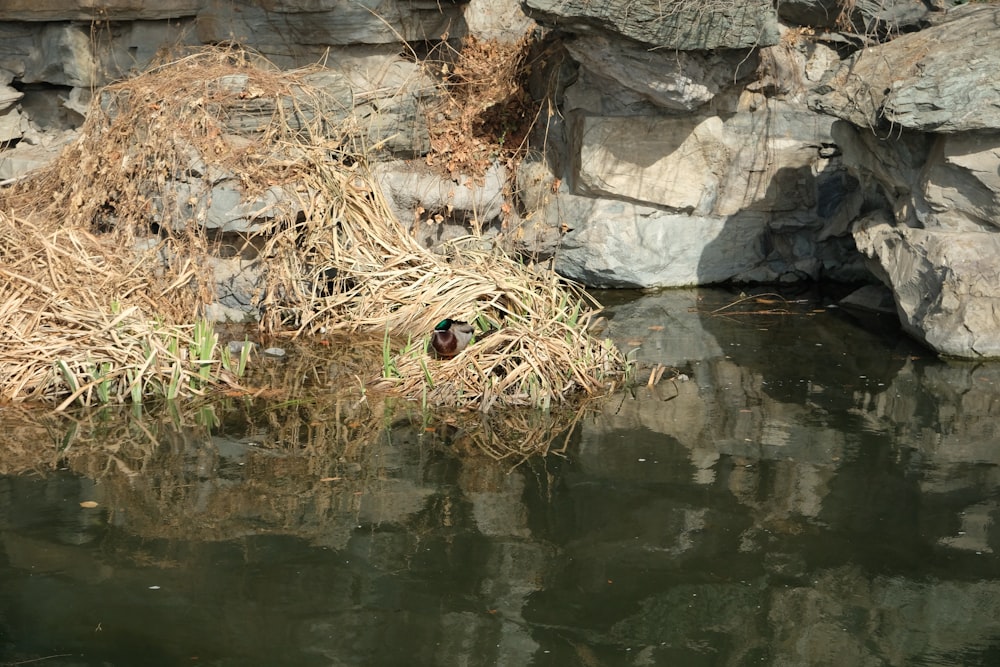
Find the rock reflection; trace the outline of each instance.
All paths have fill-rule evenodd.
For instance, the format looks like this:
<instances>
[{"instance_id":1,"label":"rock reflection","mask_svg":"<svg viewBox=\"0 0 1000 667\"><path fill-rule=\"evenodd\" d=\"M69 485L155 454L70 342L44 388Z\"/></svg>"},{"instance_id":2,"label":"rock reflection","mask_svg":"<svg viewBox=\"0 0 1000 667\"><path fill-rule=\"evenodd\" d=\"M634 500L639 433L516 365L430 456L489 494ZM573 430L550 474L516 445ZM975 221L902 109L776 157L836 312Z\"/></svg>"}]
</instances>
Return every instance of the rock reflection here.
<instances>
[{"instance_id":1,"label":"rock reflection","mask_svg":"<svg viewBox=\"0 0 1000 667\"><path fill-rule=\"evenodd\" d=\"M975 664L997 654L1000 637L996 560L988 557L1000 534L994 524L1000 443L995 434L1000 365L952 365L932 359L906 341L880 339L812 303L779 317L720 318L711 314L732 295L702 290L648 295L613 309L611 334L636 347L639 362L693 369L691 382L677 384L668 401L646 388L613 405L583 429L577 463L589 489L569 492L583 505L591 495L601 496L602 509L626 526L618 539L605 529L566 545L579 571L554 587L561 590L604 579L632 589L627 594L594 591L594 607L608 607L610 598L630 598L640 606L611 626L592 625L602 642L631 644L656 661L713 659L712 664L739 664L766 658L772 664ZM630 555L643 580L630 583L611 574L619 551ZM950 612L967 622L951 636L934 628ZM892 605L904 604L933 612L925 616L902 613ZM658 500L640 503L637 485ZM929 585L919 579L929 575L946 581ZM908 633L895 624L912 623Z\"/></svg>"},{"instance_id":2,"label":"rock reflection","mask_svg":"<svg viewBox=\"0 0 1000 667\"><path fill-rule=\"evenodd\" d=\"M701 289L644 295L612 306L608 334L632 345L641 364L676 368L653 387L638 386L582 413L551 418L523 415L485 424L474 415L430 418L419 410L376 410L348 402L323 408L236 405L196 419L23 423L1 459L12 474L29 441L51 443L52 452L21 462L35 474L0 477L0 653L13 662L68 651L113 664L177 664L196 656L207 664L720 665L977 665L1000 660L1000 532L996 527L1000 449L995 430L1000 369L994 365L945 364L902 340L868 333L814 301L791 305L783 315L713 315L731 295ZM529 459L497 456L539 436L561 454ZM84 499L100 503L93 511L78 507Z\"/></svg>"}]
</instances>

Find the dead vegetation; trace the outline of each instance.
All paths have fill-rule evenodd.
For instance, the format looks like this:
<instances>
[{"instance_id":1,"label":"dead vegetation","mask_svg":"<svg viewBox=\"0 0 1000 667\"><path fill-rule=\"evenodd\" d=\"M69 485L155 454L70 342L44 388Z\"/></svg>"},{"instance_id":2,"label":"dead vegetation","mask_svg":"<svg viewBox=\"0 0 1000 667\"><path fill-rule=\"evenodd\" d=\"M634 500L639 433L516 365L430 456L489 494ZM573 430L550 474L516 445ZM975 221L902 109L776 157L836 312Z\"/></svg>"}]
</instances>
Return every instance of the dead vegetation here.
<instances>
[{"instance_id":1,"label":"dead vegetation","mask_svg":"<svg viewBox=\"0 0 1000 667\"><path fill-rule=\"evenodd\" d=\"M130 533L148 539L228 540L262 530L329 542L353 533L361 503L384 497L394 489L413 498L424 497L422 485L431 490L439 462L461 460L463 493L505 489L508 471L538 453L560 454L580 411L544 413L534 410L510 410L487 414L471 411L446 416L432 415L397 400L367 401L349 397L318 396L304 401L267 401L233 398L149 414L133 405L57 413L8 406L3 414L9 437L0 442L0 475L47 475L60 468L97 482L88 499L111 511L128 507ZM226 446L205 446L212 441Z\"/></svg>"},{"instance_id":2,"label":"dead vegetation","mask_svg":"<svg viewBox=\"0 0 1000 667\"><path fill-rule=\"evenodd\" d=\"M480 176L495 160L516 160L524 151L528 134L538 112L538 105L525 89L531 66L530 56L536 39L530 31L515 42L503 42L466 36L457 51L443 41L427 60L426 68L442 80L446 93L430 125L432 151L426 158L426 164L443 168L455 179Z\"/></svg>"},{"instance_id":3,"label":"dead vegetation","mask_svg":"<svg viewBox=\"0 0 1000 667\"><path fill-rule=\"evenodd\" d=\"M309 70L281 72L240 49L205 49L103 90L78 139L54 164L0 194L0 249L4 279L0 287L0 399L92 403L194 396L237 383L236 362L202 319L204 306L214 298L212 258L223 240L203 227L211 184L226 176L237 178L244 199L278 188L289 197L259 210L252 229L243 231L238 253L262 268L256 300L262 334L299 336L323 331L384 340L381 363L350 383L396 392L427 404L480 408L526 405L544 408L575 396L606 393L624 378L625 360L611 344L592 337L586 327L598 304L548 270L523 266L497 250L485 250L477 237L454 241L443 255L425 250L394 218L367 169L367 157L349 120L332 125L324 113L331 101L308 85ZM444 316L479 322L481 339L450 362L428 359L423 336ZM459 127L470 128L482 115L461 113ZM249 127L233 122L249 110L256 121ZM481 76L469 66L461 76ZM183 184L207 183L201 191ZM472 163L458 158L456 169Z\"/></svg>"}]
</instances>

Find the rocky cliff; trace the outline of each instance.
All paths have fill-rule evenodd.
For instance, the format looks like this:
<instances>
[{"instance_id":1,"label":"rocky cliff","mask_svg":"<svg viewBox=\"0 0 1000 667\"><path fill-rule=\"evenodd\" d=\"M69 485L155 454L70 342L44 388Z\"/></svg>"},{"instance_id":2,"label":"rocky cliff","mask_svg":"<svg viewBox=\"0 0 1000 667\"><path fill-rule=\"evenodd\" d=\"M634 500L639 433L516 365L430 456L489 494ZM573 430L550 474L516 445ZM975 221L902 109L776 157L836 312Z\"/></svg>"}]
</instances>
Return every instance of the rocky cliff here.
<instances>
[{"instance_id":1,"label":"rocky cliff","mask_svg":"<svg viewBox=\"0 0 1000 667\"><path fill-rule=\"evenodd\" d=\"M612 1L601 5L573 0L434 2L275 0L265 3L210 0L175 0L153 8L127 0L91 3L11 0L0 7L0 143L0 182L17 179L73 137L95 93L106 83L146 68L162 51L183 45L237 43L253 48L282 68L324 63L316 82L330 93L331 111L364 120L365 141L377 148L377 171L397 214L431 245L474 226L524 254L552 260L561 274L598 287L663 287L724 282L879 281L890 289L903 327L940 353L971 358L1000 356L1000 282L993 255L1000 212L1000 65L1000 8L997 3L792 1L778 3ZM518 167L499 161L476 179L427 167L443 83L419 63L422 55L443 45L458 49L464 36L513 42L532 29L540 36L524 81L540 105L530 150ZM241 204L235 189L207 220L217 228L248 228L253 202ZM221 316L241 317L249 300L226 292L236 280L220 292Z\"/></svg>"}]
</instances>

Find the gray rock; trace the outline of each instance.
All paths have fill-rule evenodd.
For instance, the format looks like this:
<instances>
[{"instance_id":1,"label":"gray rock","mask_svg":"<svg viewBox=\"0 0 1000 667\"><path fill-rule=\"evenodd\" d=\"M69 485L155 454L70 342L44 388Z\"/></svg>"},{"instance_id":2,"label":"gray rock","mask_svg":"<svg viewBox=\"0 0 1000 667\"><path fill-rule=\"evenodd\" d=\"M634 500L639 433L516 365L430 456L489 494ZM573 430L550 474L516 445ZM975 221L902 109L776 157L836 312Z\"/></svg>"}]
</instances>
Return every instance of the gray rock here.
<instances>
[{"instance_id":1,"label":"gray rock","mask_svg":"<svg viewBox=\"0 0 1000 667\"><path fill-rule=\"evenodd\" d=\"M88 87L100 85L105 82L98 77L99 65L92 51L90 37L83 27L68 23L47 23L42 25L36 36L36 42L25 58L21 80L25 83L44 82L59 85Z\"/></svg>"},{"instance_id":2,"label":"gray rock","mask_svg":"<svg viewBox=\"0 0 1000 667\"><path fill-rule=\"evenodd\" d=\"M14 181L19 179L30 172L47 164L56 158L65 145L76 139L78 134L72 131L64 132L47 132L41 136L42 141L34 144L30 138L30 132L25 132L20 142L14 147L0 152L0 181Z\"/></svg>"},{"instance_id":3,"label":"gray rock","mask_svg":"<svg viewBox=\"0 0 1000 667\"><path fill-rule=\"evenodd\" d=\"M262 287L264 266L258 261L234 257L230 258L213 258L211 266L216 292L216 299L205 312L206 317L217 322L247 322L256 320L260 314L254 306L256 296Z\"/></svg>"},{"instance_id":4,"label":"gray rock","mask_svg":"<svg viewBox=\"0 0 1000 667\"><path fill-rule=\"evenodd\" d=\"M840 70L811 101L814 108L846 120L860 127L888 129L901 127L923 131L950 132L1000 129L1000 79L995 75L1000 69L1000 51L996 48L1000 35L1000 5L992 3L977 3L955 8L940 24L919 32L902 35L887 44L863 49L844 63Z\"/></svg>"},{"instance_id":5,"label":"gray rock","mask_svg":"<svg viewBox=\"0 0 1000 667\"><path fill-rule=\"evenodd\" d=\"M20 103L20 109L33 127L46 133L78 129L83 123L85 116L70 107L68 103L72 96L79 100L82 93L80 88L51 87L31 88L25 94Z\"/></svg>"},{"instance_id":6,"label":"gray rock","mask_svg":"<svg viewBox=\"0 0 1000 667\"><path fill-rule=\"evenodd\" d=\"M921 180L923 198L931 214L927 218L926 225L956 230L988 231L1000 231L1000 148L1000 130L942 135L936 138Z\"/></svg>"},{"instance_id":7,"label":"gray rock","mask_svg":"<svg viewBox=\"0 0 1000 667\"><path fill-rule=\"evenodd\" d=\"M699 216L670 212L626 202L561 194L551 205L561 216L570 229L563 237L555 258L555 268L561 274L591 286L609 288L694 285L721 282L745 275L764 264L768 253L765 244L768 227L768 215L750 213L739 217Z\"/></svg>"},{"instance_id":8,"label":"gray rock","mask_svg":"<svg viewBox=\"0 0 1000 667\"><path fill-rule=\"evenodd\" d=\"M899 317L906 331L942 355L966 358L1000 358L1000 267L996 260L1000 253L1000 236L992 232L977 232L918 229L894 224L886 215L871 215L854 230L854 237L859 250L877 263L876 271L893 291Z\"/></svg>"},{"instance_id":9,"label":"gray rock","mask_svg":"<svg viewBox=\"0 0 1000 667\"><path fill-rule=\"evenodd\" d=\"M661 115L666 107L658 106L647 96L614 80L593 72L585 66L580 66L577 70L572 81L566 88L562 97L561 109L564 115L578 110L597 115L620 116L630 116Z\"/></svg>"},{"instance_id":10,"label":"gray rock","mask_svg":"<svg viewBox=\"0 0 1000 667\"><path fill-rule=\"evenodd\" d=\"M168 226L176 231L182 231L190 225L197 224L212 232L229 232L252 233L276 219L293 219L300 207L295 193L278 186L273 186L256 196L248 199L240 184L240 180L234 177L214 185L201 181L172 181L164 185L159 197L153 200L154 218L158 223Z\"/></svg>"},{"instance_id":11,"label":"gray rock","mask_svg":"<svg viewBox=\"0 0 1000 667\"><path fill-rule=\"evenodd\" d=\"M600 88L606 89L608 85L622 86L657 106L674 110L691 111L707 103L720 91L752 71L756 60L741 52L724 52L710 53L654 50L602 33L581 35L565 42L568 53L601 84ZM592 112L603 110L591 107Z\"/></svg>"},{"instance_id":12,"label":"gray rock","mask_svg":"<svg viewBox=\"0 0 1000 667\"><path fill-rule=\"evenodd\" d=\"M35 46L35 34L41 29L41 25L13 22L0 22L0 68L3 72L5 79L8 74L13 74L12 79L7 79L8 84L13 78L20 78L25 70L25 61L28 55Z\"/></svg>"},{"instance_id":13,"label":"gray rock","mask_svg":"<svg viewBox=\"0 0 1000 667\"><path fill-rule=\"evenodd\" d=\"M11 72L24 83L44 83L62 86L75 86L89 90L145 69L160 51L192 43L192 19L155 21L102 22L100 30L92 31L90 25L71 22L0 23L0 67Z\"/></svg>"},{"instance_id":14,"label":"gray rock","mask_svg":"<svg viewBox=\"0 0 1000 667\"><path fill-rule=\"evenodd\" d=\"M133 0L100 0L100 2L82 2L78 0L5 0L0 7L0 21L28 21L32 22L51 21L129 21L145 19L173 19L186 16L193 16L203 4L204 0L160 0L154 3L140 2Z\"/></svg>"},{"instance_id":15,"label":"gray rock","mask_svg":"<svg viewBox=\"0 0 1000 667\"><path fill-rule=\"evenodd\" d=\"M467 235L473 230L481 231L497 225L503 215L502 205L506 202L503 193L508 177L507 168L494 162L481 178L466 177L459 182L420 163L393 161L378 163L373 166L374 175L398 220L412 229L418 240L426 246L434 247L445 241Z\"/></svg>"},{"instance_id":16,"label":"gray rock","mask_svg":"<svg viewBox=\"0 0 1000 667\"><path fill-rule=\"evenodd\" d=\"M327 47L357 44L398 43L402 40L411 41L435 40L447 33L452 37L463 37L462 3L439 3L428 0L401 3L390 0L362 3L341 0L292 2L281 0L264 5L246 0L205 0L205 8L198 13L197 36L204 43L231 41L250 46L282 65L303 64L303 60L315 60Z\"/></svg>"},{"instance_id":17,"label":"gray rock","mask_svg":"<svg viewBox=\"0 0 1000 667\"><path fill-rule=\"evenodd\" d=\"M72 88L66 98L60 98L63 106L76 114L83 120L89 112L89 107L93 97L91 88Z\"/></svg>"},{"instance_id":18,"label":"gray rock","mask_svg":"<svg viewBox=\"0 0 1000 667\"><path fill-rule=\"evenodd\" d=\"M835 140L842 151L845 164L863 181L877 185L896 221L909 226L973 232L997 229L1000 221L1000 131L986 131L936 135L904 130L888 141L864 129L858 129L846 123L837 123L832 130Z\"/></svg>"},{"instance_id":19,"label":"gray rock","mask_svg":"<svg viewBox=\"0 0 1000 667\"><path fill-rule=\"evenodd\" d=\"M917 28L954 5L961 4L961 0L934 0L930 2L922 0L859 0L849 3L838 0L782 0L778 5L778 15L783 20L797 25L834 30L847 30L864 35L876 35L888 32L899 33Z\"/></svg>"},{"instance_id":20,"label":"gray rock","mask_svg":"<svg viewBox=\"0 0 1000 667\"><path fill-rule=\"evenodd\" d=\"M232 340L227 343L227 348L231 355L235 355L237 359L244 353L250 353L256 351L260 346L255 342L247 340L242 341Z\"/></svg>"},{"instance_id":21,"label":"gray rock","mask_svg":"<svg viewBox=\"0 0 1000 667\"><path fill-rule=\"evenodd\" d=\"M468 34L474 35L479 39L492 39L504 42L515 42L532 29L534 23L525 13L519 0L472 0L464 7L463 18Z\"/></svg>"},{"instance_id":22,"label":"gray rock","mask_svg":"<svg viewBox=\"0 0 1000 667\"><path fill-rule=\"evenodd\" d=\"M393 157L412 158L423 156L430 151L430 139L428 127L428 114L439 102L442 92L438 84L417 64L405 60L395 54L381 59L374 67L363 69L359 61L346 59L338 63L337 73L345 77L353 92L352 121L356 126L363 145L375 154L386 153Z\"/></svg>"},{"instance_id":23,"label":"gray rock","mask_svg":"<svg viewBox=\"0 0 1000 667\"><path fill-rule=\"evenodd\" d=\"M7 85L0 85L0 112L5 111L14 105L19 100L23 97L23 93L12 87Z\"/></svg>"},{"instance_id":24,"label":"gray rock","mask_svg":"<svg viewBox=\"0 0 1000 667\"><path fill-rule=\"evenodd\" d=\"M876 285L866 285L854 291L839 301L839 305L845 308L870 313L885 315L890 314L896 316L895 301L891 290L881 284Z\"/></svg>"},{"instance_id":25,"label":"gray rock","mask_svg":"<svg viewBox=\"0 0 1000 667\"><path fill-rule=\"evenodd\" d=\"M570 124L570 146L575 161L573 171L574 190L578 194L622 199L703 215L732 215L744 210L787 211L816 206L816 174L824 160L821 155L822 146L834 143L830 133L831 120L775 101L760 111L737 113L725 119L717 115L673 117L602 117L574 114Z\"/></svg>"},{"instance_id":26,"label":"gray rock","mask_svg":"<svg viewBox=\"0 0 1000 667\"><path fill-rule=\"evenodd\" d=\"M741 3L729 2L707 7L701 3L677 2L664 3L653 0L615 0L611 2L595 3L585 0L525 0L528 15L543 24L557 26L565 31L582 33L606 31L652 46L672 50L700 50L752 48L776 44L779 36L776 12L771 2L756 0Z\"/></svg>"},{"instance_id":27,"label":"gray rock","mask_svg":"<svg viewBox=\"0 0 1000 667\"><path fill-rule=\"evenodd\" d=\"M437 91L436 85L412 63L394 57L381 63L380 69L363 73L338 69L322 69L303 77L304 86L292 87L292 94L276 102L274 98L252 95L245 77L227 77L219 81L219 86L230 93L247 91L247 99L238 107L227 109L226 124L229 131L236 135L252 136L273 122L276 115L284 119L289 128L324 132L332 141L353 140L366 147L373 153L385 153L405 157L423 154L429 149L430 141L423 109L432 102L432 91Z\"/></svg>"},{"instance_id":28,"label":"gray rock","mask_svg":"<svg viewBox=\"0 0 1000 667\"><path fill-rule=\"evenodd\" d=\"M559 194L560 182L553 176L549 166L538 153L533 153L521 163L515 174L515 198L518 205L516 218L508 222L508 228L502 237L505 248L511 255L529 257L537 261L551 259L559 247L565 222L557 205L553 205Z\"/></svg>"},{"instance_id":29,"label":"gray rock","mask_svg":"<svg viewBox=\"0 0 1000 667\"><path fill-rule=\"evenodd\" d=\"M26 120L17 108L9 108L0 112L0 143L18 140L23 136ZM0 154L0 160L2 160L2 154Z\"/></svg>"},{"instance_id":30,"label":"gray rock","mask_svg":"<svg viewBox=\"0 0 1000 667\"><path fill-rule=\"evenodd\" d=\"M831 132L837 147L842 152L843 162L861 182L874 184L877 188L877 195L885 200L894 218L901 223L916 226L924 224L929 208L923 198L918 185L923 169L929 158L933 138L920 132L901 131L888 141L866 129L860 129L846 122L838 122L833 125Z\"/></svg>"},{"instance_id":31,"label":"gray rock","mask_svg":"<svg viewBox=\"0 0 1000 667\"><path fill-rule=\"evenodd\" d=\"M518 175L518 196L525 214L512 235L519 253L535 256L531 242L540 257L554 256L558 272L591 286L608 287L682 286L727 281L780 281L827 278L852 281L869 277L847 229L865 199L858 193L857 184L840 165L837 156L817 160L815 176L810 173L803 180L812 187L811 206L782 212L747 208L727 214L714 214L612 199L603 196L573 195L565 181L560 182L541 160L522 165ZM701 188L695 171L689 186ZM634 179L643 178L642 172L636 172Z\"/></svg>"}]
</instances>

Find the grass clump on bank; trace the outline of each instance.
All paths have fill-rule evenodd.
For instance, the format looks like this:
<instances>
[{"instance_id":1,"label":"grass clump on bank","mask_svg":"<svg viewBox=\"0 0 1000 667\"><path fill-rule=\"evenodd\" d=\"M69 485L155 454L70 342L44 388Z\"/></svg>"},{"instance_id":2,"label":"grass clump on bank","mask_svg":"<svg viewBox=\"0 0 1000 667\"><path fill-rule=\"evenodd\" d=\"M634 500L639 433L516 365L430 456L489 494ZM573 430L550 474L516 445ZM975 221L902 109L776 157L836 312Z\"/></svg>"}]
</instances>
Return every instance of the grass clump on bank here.
<instances>
[{"instance_id":1,"label":"grass clump on bank","mask_svg":"<svg viewBox=\"0 0 1000 667\"><path fill-rule=\"evenodd\" d=\"M192 325L170 323L148 314L156 311L157 299L147 291L149 286L106 241L80 227L41 226L0 213L0 401L54 401L62 408L74 402L91 405L201 395L217 382L234 382L245 366L246 359L236 359L218 345L218 337L210 324L202 320Z\"/></svg>"},{"instance_id":2,"label":"grass clump on bank","mask_svg":"<svg viewBox=\"0 0 1000 667\"><path fill-rule=\"evenodd\" d=\"M216 295L215 273L221 246L232 246L258 278L254 301L262 334L300 336L323 331L383 339L402 354L388 354L360 383L436 406L464 406L486 410L503 405L547 407L576 395L606 393L624 378L625 360L611 344L592 337L586 327L598 305L580 289L564 283L551 271L523 265L474 236L451 243L442 255L426 249L396 220L371 174L357 121L348 115L333 119L330 92L312 84L317 68L282 72L239 50L205 49L103 90L76 141L57 161L0 196L0 247L6 284L0 288L0 325L4 343L0 396L7 400L39 399L86 403L197 396L213 386L234 385L237 365L203 320ZM245 201L279 191L278 200L250 215L236 237L204 226L215 183L236 182ZM480 340L447 362L429 358L423 340L437 321L447 317L480 322Z\"/></svg>"}]
</instances>

